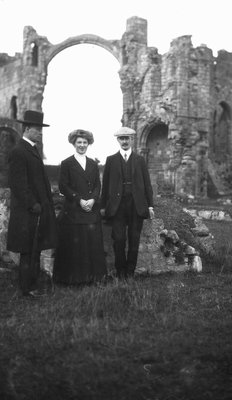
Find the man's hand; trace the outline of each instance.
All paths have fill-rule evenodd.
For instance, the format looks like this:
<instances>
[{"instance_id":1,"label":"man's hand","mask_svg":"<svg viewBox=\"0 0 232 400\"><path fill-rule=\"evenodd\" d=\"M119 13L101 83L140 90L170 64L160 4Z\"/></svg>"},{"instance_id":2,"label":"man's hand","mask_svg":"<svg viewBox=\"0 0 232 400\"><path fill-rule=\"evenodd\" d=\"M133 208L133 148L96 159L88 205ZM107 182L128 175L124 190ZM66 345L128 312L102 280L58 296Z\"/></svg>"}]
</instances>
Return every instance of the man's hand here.
<instances>
[{"instance_id":1,"label":"man's hand","mask_svg":"<svg viewBox=\"0 0 232 400\"><path fill-rule=\"evenodd\" d=\"M41 205L39 203L35 203L31 209L31 210L34 214L38 214L39 215L40 214L42 209L41 210Z\"/></svg>"},{"instance_id":2,"label":"man's hand","mask_svg":"<svg viewBox=\"0 0 232 400\"><path fill-rule=\"evenodd\" d=\"M100 209L100 213L102 217L105 217L105 209Z\"/></svg>"},{"instance_id":3,"label":"man's hand","mask_svg":"<svg viewBox=\"0 0 232 400\"><path fill-rule=\"evenodd\" d=\"M153 219L154 217L154 209L151 207L149 207L149 213L150 219Z\"/></svg>"}]
</instances>

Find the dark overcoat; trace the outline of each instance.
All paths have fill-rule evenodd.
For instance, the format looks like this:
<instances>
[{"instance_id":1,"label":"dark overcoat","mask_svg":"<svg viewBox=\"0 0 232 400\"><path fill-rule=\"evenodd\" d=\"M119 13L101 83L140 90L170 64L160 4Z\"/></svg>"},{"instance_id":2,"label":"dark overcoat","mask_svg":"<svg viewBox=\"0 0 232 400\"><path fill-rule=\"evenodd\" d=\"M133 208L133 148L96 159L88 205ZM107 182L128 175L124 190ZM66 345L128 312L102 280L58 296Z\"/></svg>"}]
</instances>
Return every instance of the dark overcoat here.
<instances>
[{"instance_id":1,"label":"dark overcoat","mask_svg":"<svg viewBox=\"0 0 232 400\"><path fill-rule=\"evenodd\" d=\"M119 151L115 154L107 157L103 175L103 181L101 201L101 208L105 209L106 217L113 217L116 213L122 198L123 190L123 178L121 164L121 155ZM131 153L132 177L132 194L136 208L137 214L143 218L149 218L149 207L153 207L153 192L147 167L144 158L133 152Z\"/></svg>"},{"instance_id":2,"label":"dark overcoat","mask_svg":"<svg viewBox=\"0 0 232 400\"><path fill-rule=\"evenodd\" d=\"M86 169L84 170L75 158L74 156L71 156L61 162L59 185L60 192L65 196L64 206L61 217L63 223L72 224L88 224L95 223L100 221L100 208L99 199L101 186L98 167L96 162L90 158L86 157ZM80 199L88 200L89 199L94 199L95 201L91 212L87 212L82 209L80 205Z\"/></svg>"},{"instance_id":3,"label":"dark overcoat","mask_svg":"<svg viewBox=\"0 0 232 400\"><path fill-rule=\"evenodd\" d=\"M45 170L43 162L39 154L32 145L25 140L21 139L16 147L12 151L9 156L9 186L11 190L10 213L7 242L7 249L14 252L26 253L31 251L36 224L38 217L32 210L33 206L37 203L41 204L42 209L40 217L38 232L38 250L53 248L56 246L57 238L56 219L53 204L50 184Z\"/></svg>"}]
</instances>

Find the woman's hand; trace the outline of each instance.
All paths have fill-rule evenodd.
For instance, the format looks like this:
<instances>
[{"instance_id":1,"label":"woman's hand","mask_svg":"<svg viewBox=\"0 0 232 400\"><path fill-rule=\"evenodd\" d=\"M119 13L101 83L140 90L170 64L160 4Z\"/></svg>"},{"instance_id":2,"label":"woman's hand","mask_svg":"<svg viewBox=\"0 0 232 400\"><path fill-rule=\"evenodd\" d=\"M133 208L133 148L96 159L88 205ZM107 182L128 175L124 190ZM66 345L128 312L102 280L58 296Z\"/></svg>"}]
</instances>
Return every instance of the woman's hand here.
<instances>
[{"instance_id":1,"label":"woman's hand","mask_svg":"<svg viewBox=\"0 0 232 400\"><path fill-rule=\"evenodd\" d=\"M90 209L91 210L95 202L95 200L94 199L91 199L87 200L87 205Z\"/></svg>"},{"instance_id":2,"label":"woman's hand","mask_svg":"<svg viewBox=\"0 0 232 400\"><path fill-rule=\"evenodd\" d=\"M83 210L87 212L90 212L91 211L93 206L95 202L95 200L93 199L86 200L82 199L80 200L80 204Z\"/></svg>"}]
</instances>

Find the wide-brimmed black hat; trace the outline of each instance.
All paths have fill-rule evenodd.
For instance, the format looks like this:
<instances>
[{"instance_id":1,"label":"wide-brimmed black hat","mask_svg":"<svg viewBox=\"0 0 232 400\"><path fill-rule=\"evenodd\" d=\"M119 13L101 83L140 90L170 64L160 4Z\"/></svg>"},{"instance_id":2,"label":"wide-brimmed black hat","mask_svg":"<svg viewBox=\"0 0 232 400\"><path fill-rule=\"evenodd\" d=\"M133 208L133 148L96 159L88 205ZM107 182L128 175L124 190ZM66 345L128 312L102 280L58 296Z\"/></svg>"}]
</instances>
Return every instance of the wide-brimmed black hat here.
<instances>
[{"instance_id":1,"label":"wide-brimmed black hat","mask_svg":"<svg viewBox=\"0 0 232 400\"><path fill-rule=\"evenodd\" d=\"M24 119L22 120L18 120L16 121L22 123L25 125L33 125L37 126L46 127L51 126L43 123L43 118L44 114L42 112L31 110L26 110L24 114Z\"/></svg>"}]
</instances>

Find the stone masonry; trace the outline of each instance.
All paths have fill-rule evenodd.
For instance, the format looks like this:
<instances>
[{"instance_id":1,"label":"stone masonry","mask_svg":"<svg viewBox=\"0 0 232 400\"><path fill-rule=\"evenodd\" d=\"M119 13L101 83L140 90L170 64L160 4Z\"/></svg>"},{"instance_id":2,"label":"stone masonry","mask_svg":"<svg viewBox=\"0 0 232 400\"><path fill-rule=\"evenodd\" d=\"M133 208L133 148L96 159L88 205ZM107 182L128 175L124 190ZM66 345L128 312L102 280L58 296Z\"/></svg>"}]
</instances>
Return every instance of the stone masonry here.
<instances>
[{"instance_id":1,"label":"stone masonry","mask_svg":"<svg viewBox=\"0 0 232 400\"><path fill-rule=\"evenodd\" d=\"M68 47L84 43L97 45L102 47L116 58L119 64L119 74L123 100L122 125L134 128L137 133L135 150L144 156L148 165L155 194L174 193L178 195L200 198L218 194L228 194L232 187L232 127L231 118L232 96L232 54L222 49L215 58L212 52L205 44L194 49L189 35L176 38L171 42L169 51L161 56L156 47L147 47L147 20L137 17L130 17L126 23L126 30L119 40L107 40L92 34L85 34L69 38L60 43L54 45L44 36L40 36L32 26L25 26L23 34L23 51L12 56L0 52L0 185L1 193L7 192L7 159L9 152L22 135L21 126L16 120L22 118L26 109L43 110L43 94L46 83L48 65L57 54ZM2 198L2 226L6 225L7 212L6 205L8 201Z\"/></svg>"},{"instance_id":2,"label":"stone masonry","mask_svg":"<svg viewBox=\"0 0 232 400\"><path fill-rule=\"evenodd\" d=\"M199 197L206 197L214 193L224 194L231 189L231 169L232 138L231 121L232 91L232 54L222 50L214 57L211 50L205 44L193 49L191 36L183 36L175 39L171 42L169 51L163 55L159 54L157 47L147 47L147 21L138 17L132 17L127 20L125 32L120 40L106 40L95 35L85 34L69 38L56 45L51 44L46 37L38 35L34 28L26 25L23 34L23 52L12 57L0 52L0 159L1 171L0 182L1 186L7 186L7 173L6 158L10 149L21 135L21 128L15 120L22 117L26 109L43 110L43 94L46 83L48 63L61 51L71 46L86 43L98 45L110 52L118 60L120 68L119 72L123 101L122 124L136 129L137 135L136 151L145 155L152 178L152 182L156 193L162 193L168 190L177 194Z\"/></svg>"}]
</instances>

